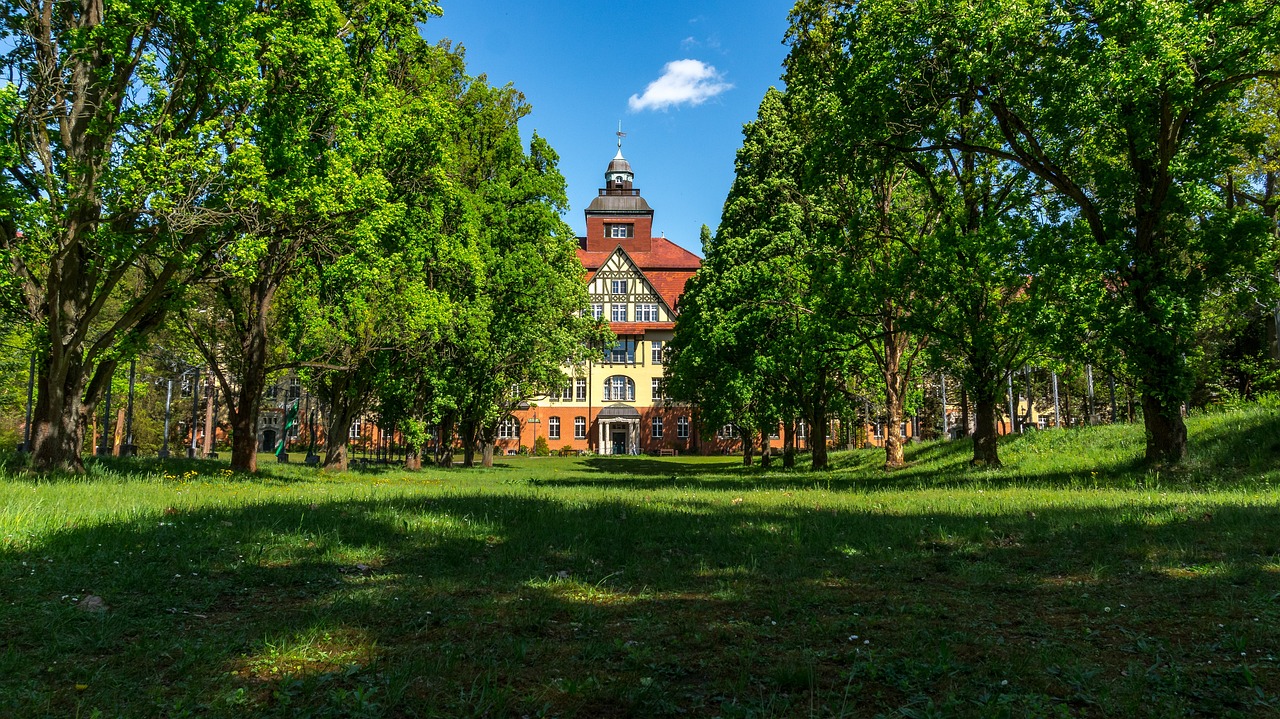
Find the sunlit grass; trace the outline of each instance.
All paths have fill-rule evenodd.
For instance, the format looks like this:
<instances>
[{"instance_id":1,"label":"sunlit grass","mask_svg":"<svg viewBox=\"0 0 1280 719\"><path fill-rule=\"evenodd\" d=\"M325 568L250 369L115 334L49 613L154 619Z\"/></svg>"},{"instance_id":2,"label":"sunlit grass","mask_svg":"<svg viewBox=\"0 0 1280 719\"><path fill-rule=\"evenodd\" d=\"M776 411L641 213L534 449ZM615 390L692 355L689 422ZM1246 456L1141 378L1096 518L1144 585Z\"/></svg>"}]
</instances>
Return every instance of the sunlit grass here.
<instances>
[{"instance_id":1,"label":"sunlit grass","mask_svg":"<svg viewBox=\"0 0 1280 719\"><path fill-rule=\"evenodd\" d=\"M1086 716L1257 715L1275 711L1280 685L1280 523L1280 502L1275 493L1280 419L1269 409L1194 417L1192 459L1185 467L1157 472L1140 467L1140 427L1103 427L1009 438L1001 446L1005 470L970 469L966 442L911 445L907 468L885 474L879 451L839 452L832 472L743 469L739 457L505 458L495 469L328 474L303 466L263 462L261 476L236 475L217 462L125 460L93 464L86 478L7 476L0 493L0 716L442 716ZM98 596L104 611L82 610Z\"/></svg>"}]
</instances>

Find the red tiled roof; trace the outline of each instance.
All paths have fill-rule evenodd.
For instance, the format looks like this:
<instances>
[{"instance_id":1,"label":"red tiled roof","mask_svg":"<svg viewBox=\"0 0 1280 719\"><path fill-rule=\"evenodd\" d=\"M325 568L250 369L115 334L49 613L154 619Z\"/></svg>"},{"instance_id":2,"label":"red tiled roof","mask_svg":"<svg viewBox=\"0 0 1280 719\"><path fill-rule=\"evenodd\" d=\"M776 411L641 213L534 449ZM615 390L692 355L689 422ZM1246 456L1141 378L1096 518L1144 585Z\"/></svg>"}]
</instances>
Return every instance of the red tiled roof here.
<instances>
[{"instance_id":1,"label":"red tiled roof","mask_svg":"<svg viewBox=\"0 0 1280 719\"><path fill-rule=\"evenodd\" d=\"M652 239L651 252L626 253L643 273L667 306L674 311L687 281L692 277L701 264L700 258L665 238L656 237ZM606 252L591 252L581 249L577 249L577 255L587 272L587 279L603 266L616 251L616 247ZM670 329L664 326L651 329ZM639 323L625 323L628 327Z\"/></svg>"},{"instance_id":2,"label":"red tiled roof","mask_svg":"<svg viewBox=\"0 0 1280 719\"><path fill-rule=\"evenodd\" d=\"M673 330L675 325L673 322L611 322L610 327L615 335L638 335L650 330Z\"/></svg>"},{"instance_id":3,"label":"red tiled roof","mask_svg":"<svg viewBox=\"0 0 1280 719\"><path fill-rule=\"evenodd\" d=\"M680 269L695 271L700 267L701 261L697 256L665 238L652 238L651 252L628 252L628 256L646 273L652 269ZM616 247L604 252L591 252L581 249L577 250L578 257L586 269L590 271L598 270L614 253Z\"/></svg>"}]
</instances>

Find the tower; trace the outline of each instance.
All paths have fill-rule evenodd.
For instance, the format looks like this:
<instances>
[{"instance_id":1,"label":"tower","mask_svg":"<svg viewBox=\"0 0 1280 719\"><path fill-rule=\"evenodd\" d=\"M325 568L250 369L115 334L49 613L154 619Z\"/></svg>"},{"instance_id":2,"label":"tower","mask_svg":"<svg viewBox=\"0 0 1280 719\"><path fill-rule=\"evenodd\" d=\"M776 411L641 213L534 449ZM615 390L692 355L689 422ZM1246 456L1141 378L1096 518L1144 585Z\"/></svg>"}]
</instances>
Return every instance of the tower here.
<instances>
[{"instance_id":1,"label":"tower","mask_svg":"<svg viewBox=\"0 0 1280 719\"><path fill-rule=\"evenodd\" d=\"M605 183L585 211L587 233L581 248L591 252L607 252L620 245L629 253L648 253L652 247L652 234L653 210L634 186L634 173L630 163L622 154L622 139L625 134L619 131L618 147L616 155L608 164L604 177Z\"/></svg>"}]
</instances>

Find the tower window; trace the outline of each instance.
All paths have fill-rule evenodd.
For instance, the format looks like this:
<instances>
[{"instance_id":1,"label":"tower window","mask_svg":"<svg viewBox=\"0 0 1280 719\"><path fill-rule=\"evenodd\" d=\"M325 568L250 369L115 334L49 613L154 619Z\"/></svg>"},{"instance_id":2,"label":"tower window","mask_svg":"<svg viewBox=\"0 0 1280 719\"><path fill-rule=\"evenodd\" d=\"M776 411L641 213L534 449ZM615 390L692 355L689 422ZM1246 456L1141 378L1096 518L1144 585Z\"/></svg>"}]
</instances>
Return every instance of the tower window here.
<instances>
[{"instance_id":1,"label":"tower window","mask_svg":"<svg viewBox=\"0 0 1280 719\"><path fill-rule=\"evenodd\" d=\"M605 236L611 238L629 238L634 236L634 225L629 222L624 224L604 224L604 230Z\"/></svg>"}]
</instances>

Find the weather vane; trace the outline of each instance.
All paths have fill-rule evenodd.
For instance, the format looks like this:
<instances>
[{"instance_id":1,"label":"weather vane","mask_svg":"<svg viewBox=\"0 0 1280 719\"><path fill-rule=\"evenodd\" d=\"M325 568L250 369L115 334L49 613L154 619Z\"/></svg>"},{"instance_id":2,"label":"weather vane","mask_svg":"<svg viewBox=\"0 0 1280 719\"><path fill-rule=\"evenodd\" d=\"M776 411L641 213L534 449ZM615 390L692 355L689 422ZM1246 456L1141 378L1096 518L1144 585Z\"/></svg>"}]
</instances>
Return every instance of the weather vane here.
<instances>
[{"instance_id":1,"label":"weather vane","mask_svg":"<svg viewBox=\"0 0 1280 719\"><path fill-rule=\"evenodd\" d=\"M616 134L618 138L617 144L619 150L621 150L623 137L626 137L626 133L623 132L622 129L621 121L619 121L618 130Z\"/></svg>"}]
</instances>

